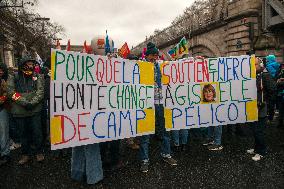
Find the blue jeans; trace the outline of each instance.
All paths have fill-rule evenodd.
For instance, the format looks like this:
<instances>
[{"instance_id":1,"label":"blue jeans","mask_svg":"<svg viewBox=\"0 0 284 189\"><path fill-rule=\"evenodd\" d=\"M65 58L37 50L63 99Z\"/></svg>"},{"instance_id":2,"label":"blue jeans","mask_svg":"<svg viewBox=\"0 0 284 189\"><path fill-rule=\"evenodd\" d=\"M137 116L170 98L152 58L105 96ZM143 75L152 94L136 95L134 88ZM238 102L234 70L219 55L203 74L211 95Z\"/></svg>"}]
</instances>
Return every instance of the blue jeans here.
<instances>
[{"instance_id":1,"label":"blue jeans","mask_svg":"<svg viewBox=\"0 0 284 189\"><path fill-rule=\"evenodd\" d=\"M72 148L71 169L71 178L75 180L80 181L84 180L86 176L86 179L88 184L95 184L102 180L103 178L103 173L101 157L99 144L88 144L90 145L80 146Z\"/></svg>"},{"instance_id":2,"label":"blue jeans","mask_svg":"<svg viewBox=\"0 0 284 189\"><path fill-rule=\"evenodd\" d=\"M170 136L169 132L167 132L165 128L164 109L163 105L155 105L156 129L158 134L160 134L162 139L161 154L163 157L167 157L170 156L171 151L170 144ZM145 161L149 161L149 143L150 135L145 135L140 137L140 147L139 156L140 160Z\"/></svg>"},{"instance_id":3,"label":"blue jeans","mask_svg":"<svg viewBox=\"0 0 284 189\"><path fill-rule=\"evenodd\" d=\"M218 125L220 126L212 126L208 127L208 138L209 140L213 140L214 142L214 144L219 145L221 145L222 135L222 125Z\"/></svg>"},{"instance_id":4,"label":"blue jeans","mask_svg":"<svg viewBox=\"0 0 284 189\"><path fill-rule=\"evenodd\" d=\"M9 141L9 120L7 112L5 109L2 109L0 112L0 154L1 156L5 156L10 154Z\"/></svg>"},{"instance_id":5,"label":"blue jeans","mask_svg":"<svg viewBox=\"0 0 284 189\"><path fill-rule=\"evenodd\" d=\"M23 156L24 155L28 155L32 154L31 144L32 145L33 144L35 148L34 147L34 152L35 154L39 154L43 153L42 144L42 135L41 118L40 113L37 113L36 115L28 117L14 117L15 122L20 134L22 146L21 147Z\"/></svg>"},{"instance_id":6,"label":"blue jeans","mask_svg":"<svg viewBox=\"0 0 284 189\"><path fill-rule=\"evenodd\" d=\"M187 129L182 129L180 130L174 130L172 131L172 135L174 143L175 146L179 146L180 144L184 145L187 144L188 140L189 132Z\"/></svg>"},{"instance_id":7,"label":"blue jeans","mask_svg":"<svg viewBox=\"0 0 284 189\"><path fill-rule=\"evenodd\" d=\"M259 120L250 124L252 124L252 129L255 141L254 148L255 152L261 155L265 155L267 153L267 149L265 141L265 136L264 132L266 120L266 118L259 118Z\"/></svg>"}]
</instances>

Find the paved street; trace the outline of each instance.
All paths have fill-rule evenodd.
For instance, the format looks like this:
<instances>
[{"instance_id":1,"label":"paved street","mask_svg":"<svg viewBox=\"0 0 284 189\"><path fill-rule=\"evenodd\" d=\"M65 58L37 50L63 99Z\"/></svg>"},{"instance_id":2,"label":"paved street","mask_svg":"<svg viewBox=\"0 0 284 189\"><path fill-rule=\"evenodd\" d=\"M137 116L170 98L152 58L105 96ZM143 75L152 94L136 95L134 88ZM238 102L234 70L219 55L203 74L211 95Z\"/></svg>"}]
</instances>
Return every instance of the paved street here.
<instances>
[{"instance_id":1,"label":"paved street","mask_svg":"<svg viewBox=\"0 0 284 189\"><path fill-rule=\"evenodd\" d=\"M137 152L126 148L123 145L122 150L123 158L127 165L122 170L111 173L105 171L104 185L108 188L209 188L283 188L284 184L284 130L278 129L275 122L266 129L267 142L269 147L269 153L264 159L259 162L255 162L251 160L251 155L247 155L245 152L253 143L250 131L248 127L244 127L244 131L248 136L243 137L227 135L227 128L223 128L223 138L224 150L220 152L210 152L202 145L198 137L192 132L188 151L183 153L175 154L175 157L178 161L178 167L171 167L163 162L159 156L159 149L156 140L152 140L150 169L147 174L140 173L137 158ZM47 153L46 160L41 165L35 161L25 166L21 167L16 164L18 158L19 150L12 153L13 162L8 165L0 169L0 189L27 188L35 188L42 189L46 188L59 189L66 189L91 188L87 184L75 182L70 179L70 148L60 158L56 158L49 150Z\"/></svg>"}]
</instances>

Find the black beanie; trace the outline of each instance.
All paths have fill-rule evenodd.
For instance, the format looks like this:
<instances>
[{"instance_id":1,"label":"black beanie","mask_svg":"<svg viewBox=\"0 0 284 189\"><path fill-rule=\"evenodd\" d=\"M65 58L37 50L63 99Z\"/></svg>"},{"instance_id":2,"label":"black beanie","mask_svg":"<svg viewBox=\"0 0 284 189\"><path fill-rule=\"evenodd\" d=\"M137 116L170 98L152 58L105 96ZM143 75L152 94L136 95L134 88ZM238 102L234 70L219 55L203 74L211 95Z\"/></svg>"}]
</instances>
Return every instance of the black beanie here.
<instances>
[{"instance_id":1,"label":"black beanie","mask_svg":"<svg viewBox=\"0 0 284 189\"><path fill-rule=\"evenodd\" d=\"M159 51L154 43L150 42L147 44L147 50L145 54L146 54L146 56L150 55L151 54L159 54Z\"/></svg>"}]
</instances>

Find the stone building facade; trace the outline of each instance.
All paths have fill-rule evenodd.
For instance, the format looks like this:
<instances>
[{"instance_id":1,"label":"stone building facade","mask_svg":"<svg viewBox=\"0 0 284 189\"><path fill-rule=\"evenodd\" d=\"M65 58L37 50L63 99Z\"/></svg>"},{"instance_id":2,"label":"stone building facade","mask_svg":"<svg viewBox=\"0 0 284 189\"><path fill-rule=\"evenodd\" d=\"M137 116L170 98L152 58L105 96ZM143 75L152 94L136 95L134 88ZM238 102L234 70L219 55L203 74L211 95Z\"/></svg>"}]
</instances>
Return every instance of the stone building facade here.
<instances>
[{"instance_id":1,"label":"stone building facade","mask_svg":"<svg viewBox=\"0 0 284 189\"><path fill-rule=\"evenodd\" d=\"M263 57L271 53L277 55L277 61L284 64L284 4L278 0L230 0L226 7L226 15L218 20L207 24L192 31L188 31L186 37L187 38L191 56L202 56L207 57L226 56L243 55L249 52L255 52L256 55ZM158 46L161 52L166 55L169 50L174 47L183 36L179 36L174 39L163 44L159 44ZM140 44L133 50L138 55L150 40L147 40Z\"/></svg>"}]
</instances>

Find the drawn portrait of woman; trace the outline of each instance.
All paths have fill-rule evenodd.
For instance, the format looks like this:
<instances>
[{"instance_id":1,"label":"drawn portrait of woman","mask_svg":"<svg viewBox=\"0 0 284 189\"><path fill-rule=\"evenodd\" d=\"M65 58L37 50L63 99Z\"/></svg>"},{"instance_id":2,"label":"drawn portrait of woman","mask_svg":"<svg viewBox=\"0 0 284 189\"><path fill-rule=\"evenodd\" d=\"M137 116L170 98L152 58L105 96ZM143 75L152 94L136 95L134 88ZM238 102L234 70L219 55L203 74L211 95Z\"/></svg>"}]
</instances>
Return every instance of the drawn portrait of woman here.
<instances>
[{"instance_id":1,"label":"drawn portrait of woman","mask_svg":"<svg viewBox=\"0 0 284 189\"><path fill-rule=\"evenodd\" d=\"M216 92L214 87L212 87L214 86L210 84L206 84L206 86L205 84L202 91L203 97L203 102L215 102L216 96Z\"/></svg>"}]
</instances>

